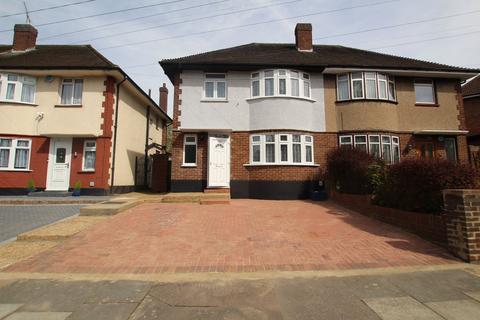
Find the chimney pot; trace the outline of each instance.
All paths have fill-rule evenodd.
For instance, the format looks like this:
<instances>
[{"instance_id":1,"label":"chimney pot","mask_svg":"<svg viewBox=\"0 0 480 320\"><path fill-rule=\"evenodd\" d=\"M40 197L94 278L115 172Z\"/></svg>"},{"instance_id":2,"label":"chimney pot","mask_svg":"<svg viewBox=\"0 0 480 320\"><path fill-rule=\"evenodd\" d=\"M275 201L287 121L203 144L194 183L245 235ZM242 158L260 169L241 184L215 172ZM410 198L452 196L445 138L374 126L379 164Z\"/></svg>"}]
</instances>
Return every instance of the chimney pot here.
<instances>
[{"instance_id":1,"label":"chimney pot","mask_svg":"<svg viewBox=\"0 0 480 320\"><path fill-rule=\"evenodd\" d=\"M298 51L308 52L312 52L313 50L312 35L312 25L309 23L298 23L295 29L296 47Z\"/></svg>"},{"instance_id":2,"label":"chimney pot","mask_svg":"<svg viewBox=\"0 0 480 320\"><path fill-rule=\"evenodd\" d=\"M163 86L159 88L159 105L162 110L166 113L167 113L168 101L168 88L166 87L166 83L163 83Z\"/></svg>"},{"instance_id":3,"label":"chimney pot","mask_svg":"<svg viewBox=\"0 0 480 320\"><path fill-rule=\"evenodd\" d=\"M35 48L38 32L36 28L29 24L16 24L14 28L14 36L12 50L15 51L24 51Z\"/></svg>"}]
</instances>

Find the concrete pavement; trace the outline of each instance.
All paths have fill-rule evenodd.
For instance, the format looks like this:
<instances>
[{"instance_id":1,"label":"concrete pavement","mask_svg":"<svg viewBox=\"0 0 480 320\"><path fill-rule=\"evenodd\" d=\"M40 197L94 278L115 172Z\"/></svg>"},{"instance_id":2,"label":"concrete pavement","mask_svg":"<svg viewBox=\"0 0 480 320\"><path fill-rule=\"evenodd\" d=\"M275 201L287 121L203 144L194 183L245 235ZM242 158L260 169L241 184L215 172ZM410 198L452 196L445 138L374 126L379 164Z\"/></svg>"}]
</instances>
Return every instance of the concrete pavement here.
<instances>
[{"instance_id":1,"label":"concrete pavement","mask_svg":"<svg viewBox=\"0 0 480 320\"><path fill-rule=\"evenodd\" d=\"M385 273L340 277L327 277L275 278L252 280L228 280L173 282L157 282L126 280L104 281L28 280L0 280L0 319L21 319L25 320L40 319L110 319L125 320L154 319L273 319L277 320L288 319L359 319L372 320L421 319L474 320L480 317L480 278L462 269L434 271L420 271L401 273Z\"/></svg>"}]
</instances>

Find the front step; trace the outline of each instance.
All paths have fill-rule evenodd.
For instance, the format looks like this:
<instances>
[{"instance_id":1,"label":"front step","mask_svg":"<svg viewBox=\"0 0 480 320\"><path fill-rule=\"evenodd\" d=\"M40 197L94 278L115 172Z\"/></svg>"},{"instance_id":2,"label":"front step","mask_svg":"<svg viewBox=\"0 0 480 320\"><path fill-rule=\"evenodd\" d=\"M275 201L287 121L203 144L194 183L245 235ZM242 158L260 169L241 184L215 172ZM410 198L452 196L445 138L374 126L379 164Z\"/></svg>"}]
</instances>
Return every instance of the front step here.
<instances>
[{"instance_id":1,"label":"front step","mask_svg":"<svg viewBox=\"0 0 480 320\"><path fill-rule=\"evenodd\" d=\"M28 195L30 197L68 197L72 196L73 192L61 191L41 191L37 192L29 192Z\"/></svg>"},{"instance_id":2,"label":"front step","mask_svg":"<svg viewBox=\"0 0 480 320\"><path fill-rule=\"evenodd\" d=\"M224 204L228 204L230 203L230 199L228 198L223 198L225 199L220 198L218 199L201 199L200 202L201 205L213 205Z\"/></svg>"},{"instance_id":3,"label":"front step","mask_svg":"<svg viewBox=\"0 0 480 320\"><path fill-rule=\"evenodd\" d=\"M206 203L203 204L211 204L212 201L216 202L218 201L224 203L229 203L230 198L230 194L220 193L209 193L207 194L199 192L197 193L170 193L166 195L161 199L163 203L198 203L202 204L202 201Z\"/></svg>"},{"instance_id":4,"label":"front step","mask_svg":"<svg viewBox=\"0 0 480 320\"><path fill-rule=\"evenodd\" d=\"M222 193L220 194L230 193L230 188L207 188L202 192L207 193Z\"/></svg>"}]
</instances>

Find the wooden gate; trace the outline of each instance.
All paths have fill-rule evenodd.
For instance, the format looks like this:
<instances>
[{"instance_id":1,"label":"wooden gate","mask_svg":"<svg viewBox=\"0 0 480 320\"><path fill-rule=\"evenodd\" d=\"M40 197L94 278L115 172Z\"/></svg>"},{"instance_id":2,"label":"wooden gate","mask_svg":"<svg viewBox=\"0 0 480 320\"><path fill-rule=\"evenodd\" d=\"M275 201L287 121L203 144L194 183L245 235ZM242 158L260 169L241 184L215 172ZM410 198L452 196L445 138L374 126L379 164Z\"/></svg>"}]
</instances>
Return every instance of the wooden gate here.
<instances>
[{"instance_id":1,"label":"wooden gate","mask_svg":"<svg viewBox=\"0 0 480 320\"><path fill-rule=\"evenodd\" d=\"M169 154L156 154L151 157L152 161L151 165L151 171L150 188L152 192L164 193L169 191L171 166L169 158Z\"/></svg>"}]
</instances>

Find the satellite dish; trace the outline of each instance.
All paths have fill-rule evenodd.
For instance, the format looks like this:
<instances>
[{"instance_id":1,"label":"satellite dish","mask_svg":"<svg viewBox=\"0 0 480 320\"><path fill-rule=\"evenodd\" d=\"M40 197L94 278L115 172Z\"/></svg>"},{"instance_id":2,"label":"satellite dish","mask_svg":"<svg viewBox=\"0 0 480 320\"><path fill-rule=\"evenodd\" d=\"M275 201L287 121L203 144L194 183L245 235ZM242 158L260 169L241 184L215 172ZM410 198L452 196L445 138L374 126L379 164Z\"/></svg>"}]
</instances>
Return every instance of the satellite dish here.
<instances>
[{"instance_id":1,"label":"satellite dish","mask_svg":"<svg viewBox=\"0 0 480 320\"><path fill-rule=\"evenodd\" d=\"M48 75L45 77L45 81L49 83L51 83L54 79L54 77L50 75Z\"/></svg>"}]
</instances>

